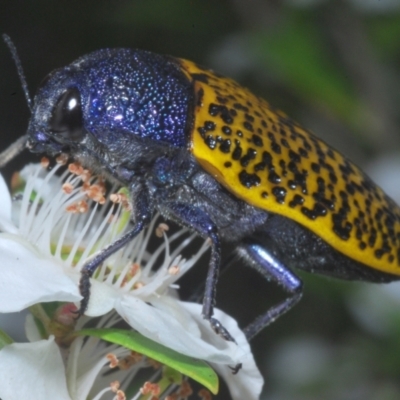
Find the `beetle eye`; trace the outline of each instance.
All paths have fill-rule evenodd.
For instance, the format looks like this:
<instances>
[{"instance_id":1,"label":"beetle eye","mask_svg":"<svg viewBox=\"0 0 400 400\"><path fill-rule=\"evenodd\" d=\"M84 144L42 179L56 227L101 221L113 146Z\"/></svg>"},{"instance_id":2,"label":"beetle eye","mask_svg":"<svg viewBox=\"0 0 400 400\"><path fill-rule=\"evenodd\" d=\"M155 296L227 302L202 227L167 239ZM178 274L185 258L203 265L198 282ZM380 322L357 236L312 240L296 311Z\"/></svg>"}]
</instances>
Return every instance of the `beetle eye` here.
<instances>
[{"instance_id":1,"label":"beetle eye","mask_svg":"<svg viewBox=\"0 0 400 400\"><path fill-rule=\"evenodd\" d=\"M78 141L82 139L84 133L83 124L83 120L80 94L78 88L70 88L61 95L53 111L50 121L50 128L54 133L59 134L69 140Z\"/></svg>"}]
</instances>

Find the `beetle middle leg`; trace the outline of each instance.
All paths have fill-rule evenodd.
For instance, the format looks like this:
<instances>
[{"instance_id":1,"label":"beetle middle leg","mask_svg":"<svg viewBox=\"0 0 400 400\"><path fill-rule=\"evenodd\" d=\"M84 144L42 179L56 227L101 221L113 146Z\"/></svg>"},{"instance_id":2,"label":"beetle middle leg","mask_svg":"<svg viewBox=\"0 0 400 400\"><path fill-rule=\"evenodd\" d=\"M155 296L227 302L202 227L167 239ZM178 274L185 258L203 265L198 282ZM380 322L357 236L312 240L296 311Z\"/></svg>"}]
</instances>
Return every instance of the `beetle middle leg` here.
<instances>
[{"instance_id":1,"label":"beetle middle leg","mask_svg":"<svg viewBox=\"0 0 400 400\"><path fill-rule=\"evenodd\" d=\"M288 311L301 299L302 293L302 281L292 272L279 261L274 255L272 251L269 251L264 247L256 243L242 243L238 248L238 252L247 260L250 266L254 268L268 280L276 281L290 296L280 303L268 309L267 312L260 316L243 330L248 340L252 338L265 327L273 322L282 315Z\"/></svg>"},{"instance_id":2,"label":"beetle middle leg","mask_svg":"<svg viewBox=\"0 0 400 400\"><path fill-rule=\"evenodd\" d=\"M213 317L213 310L215 305L216 287L219 274L221 259L221 245L216 225L214 223L207 214L198 208L189 206L182 203L174 203L168 205L168 209L164 211L168 217L171 217L180 223L196 231L201 237L208 238L211 242L211 256L205 284L202 314L205 319L209 321L213 330L225 340L235 342L235 340L224 326L217 319Z\"/></svg>"}]
</instances>

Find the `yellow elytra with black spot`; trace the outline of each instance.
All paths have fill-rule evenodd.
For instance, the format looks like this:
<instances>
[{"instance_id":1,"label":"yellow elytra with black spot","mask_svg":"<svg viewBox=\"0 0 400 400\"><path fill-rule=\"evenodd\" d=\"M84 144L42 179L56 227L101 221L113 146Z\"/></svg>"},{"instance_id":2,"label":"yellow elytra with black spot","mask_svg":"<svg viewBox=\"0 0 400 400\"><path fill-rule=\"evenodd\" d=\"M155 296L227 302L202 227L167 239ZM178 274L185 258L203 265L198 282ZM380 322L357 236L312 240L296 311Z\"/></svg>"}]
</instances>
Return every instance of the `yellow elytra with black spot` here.
<instances>
[{"instance_id":1,"label":"yellow elytra with black spot","mask_svg":"<svg viewBox=\"0 0 400 400\"><path fill-rule=\"evenodd\" d=\"M312 231L336 250L348 257L377 270L391 274L400 275L400 208L354 164L324 142L263 100L230 79L215 75L212 71L203 69L194 63L186 60L179 60L181 67L189 79L193 82L196 98L191 145L191 151L200 165L228 190L243 201L267 211L281 215L297 222Z\"/></svg>"}]
</instances>

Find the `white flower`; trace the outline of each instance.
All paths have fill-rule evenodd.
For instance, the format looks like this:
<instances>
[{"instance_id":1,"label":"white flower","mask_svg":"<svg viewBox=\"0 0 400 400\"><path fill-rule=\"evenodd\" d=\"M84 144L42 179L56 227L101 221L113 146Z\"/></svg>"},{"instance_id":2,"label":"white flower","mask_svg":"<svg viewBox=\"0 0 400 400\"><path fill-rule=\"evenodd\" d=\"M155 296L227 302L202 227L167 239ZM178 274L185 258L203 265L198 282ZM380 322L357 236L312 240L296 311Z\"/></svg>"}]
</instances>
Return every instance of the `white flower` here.
<instances>
[{"instance_id":1,"label":"white flower","mask_svg":"<svg viewBox=\"0 0 400 400\"><path fill-rule=\"evenodd\" d=\"M21 199L12 202L3 179L0 176L0 247L1 267L0 290L0 312L5 313L22 310L40 303L60 301L65 302L78 302L82 299L78 289L81 268L89 258L120 236L130 227L129 216L123 194L114 197L114 203L104 196L103 185L79 166L72 165L73 174L66 172L59 178L56 174L58 165L50 173L37 166L30 165L20 173L26 183ZM155 219L151 225L127 246L107 259L91 280L91 295L86 316L91 317L104 315L114 310L132 327L143 335L176 351L211 363L227 381L234 399L257 399L261 390L262 378L255 364L247 341L234 320L219 310L215 310L216 316L236 339L237 344L224 341L211 330L209 323L201 317L201 304L178 301L176 281L189 270L207 249L205 243L191 259L185 260L179 254L194 239L194 235L182 240L172 252L169 245L182 237L186 230L180 230L167 239L165 232L161 232L164 237L163 244L150 254L146 247L154 231ZM38 351L45 349L54 354L53 343L49 338L46 345L36 342L23 346L37 346ZM0 351L0 370L2 357L20 346L15 344ZM239 374L233 375L228 367L242 362L243 367ZM81 398L71 392L71 380L67 373L68 390L73 400ZM54 372L58 378L59 370L55 367ZM0 376L0 387L5 383Z\"/></svg>"},{"instance_id":2,"label":"white flower","mask_svg":"<svg viewBox=\"0 0 400 400\"><path fill-rule=\"evenodd\" d=\"M131 357L131 351L118 346L107 344L99 339L91 337L87 338L79 337L73 341L64 360L61 352L55 341L54 335L45 340L37 340L31 343L16 343L6 346L0 353L0 369L2 373L0 379L0 399L5 400L18 398L22 399L50 399L54 398L62 400L66 399L81 400L91 399L96 400L102 398L108 392L112 396L105 398L114 399L115 393L123 386L118 383L125 380L125 386L133 379L138 371L151 365L146 359L142 357L130 363L129 368L120 369L116 368L119 360L123 362ZM26 320L31 334L36 330L32 316ZM99 325L110 325L116 321L108 318L103 318Z\"/></svg>"}]
</instances>

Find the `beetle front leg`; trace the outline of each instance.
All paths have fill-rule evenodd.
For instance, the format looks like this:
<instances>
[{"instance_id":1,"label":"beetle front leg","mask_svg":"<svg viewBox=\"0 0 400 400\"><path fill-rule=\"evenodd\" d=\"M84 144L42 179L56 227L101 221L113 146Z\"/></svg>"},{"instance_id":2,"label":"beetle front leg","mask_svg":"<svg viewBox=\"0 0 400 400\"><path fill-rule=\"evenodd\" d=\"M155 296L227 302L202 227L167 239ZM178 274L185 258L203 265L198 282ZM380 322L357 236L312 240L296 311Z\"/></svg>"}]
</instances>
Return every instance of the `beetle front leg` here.
<instances>
[{"instance_id":1,"label":"beetle front leg","mask_svg":"<svg viewBox=\"0 0 400 400\"><path fill-rule=\"evenodd\" d=\"M135 226L129 231L96 254L89 261L85 263L81 270L81 277L79 283L79 287L80 293L83 297L80 304L80 307L77 313L78 317L84 314L88 307L90 295L90 279L98 267L110 256L119 250L132 240L149 224L152 215L147 197L139 194L135 197L134 212L134 216ZM135 190L139 193L140 193L140 190Z\"/></svg>"},{"instance_id":2,"label":"beetle front leg","mask_svg":"<svg viewBox=\"0 0 400 400\"><path fill-rule=\"evenodd\" d=\"M234 339L225 327L221 324L219 320L213 317L213 310L215 305L216 289L219 274L221 257L221 247L217 227L207 214L197 208L191 207L181 203L168 204L168 209L167 213L172 213L175 218L182 224L194 230L200 235L207 238L211 241L211 254L209 268L207 274L204 292L202 314L205 319L209 321L213 330L225 340L235 342Z\"/></svg>"}]
</instances>

